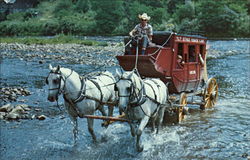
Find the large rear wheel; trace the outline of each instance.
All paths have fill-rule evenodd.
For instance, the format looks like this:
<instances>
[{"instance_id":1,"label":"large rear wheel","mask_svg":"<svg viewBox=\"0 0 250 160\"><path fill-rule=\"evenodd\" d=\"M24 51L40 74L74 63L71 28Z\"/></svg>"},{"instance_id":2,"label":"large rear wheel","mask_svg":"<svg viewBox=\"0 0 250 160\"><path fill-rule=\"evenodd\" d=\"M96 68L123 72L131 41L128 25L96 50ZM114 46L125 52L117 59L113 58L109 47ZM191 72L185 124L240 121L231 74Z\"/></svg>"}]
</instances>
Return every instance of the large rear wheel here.
<instances>
[{"instance_id":1,"label":"large rear wheel","mask_svg":"<svg viewBox=\"0 0 250 160\"><path fill-rule=\"evenodd\" d=\"M180 122L184 119L184 108L187 104L187 97L186 93L182 92L184 93L181 93L179 103L180 106L177 108L177 121Z\"/></svg>"},{"instance_id":2,"label":"large rear wheel","mask_svg":"<svg viewBox=\"0 0 250 160\"><path fill-rule=\"evenodd\" d=\"M204 88L203 99L204 104L199 106L201 107L200 108L204 110L204 109L209 108L215 107L214 106L218 99L218 85L215 78L211 78L207 81L205 89Z\"/></svg>"}]
</instances>

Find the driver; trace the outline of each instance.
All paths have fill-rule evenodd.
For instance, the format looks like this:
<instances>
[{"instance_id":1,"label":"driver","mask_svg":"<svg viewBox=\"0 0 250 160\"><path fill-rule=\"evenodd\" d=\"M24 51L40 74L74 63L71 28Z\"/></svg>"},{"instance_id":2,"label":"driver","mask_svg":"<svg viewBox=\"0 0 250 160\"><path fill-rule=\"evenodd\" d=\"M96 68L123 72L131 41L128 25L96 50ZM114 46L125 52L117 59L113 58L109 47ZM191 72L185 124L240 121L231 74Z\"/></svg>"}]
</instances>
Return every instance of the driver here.
<instances>
[{"instance_id":1,"label":"driver","mask_svg":"<svg viewBox=\"0 0 250 160\"><path fill-rule=\"evenodd\" d=\"M148 23L149 19L150 21L150 16L147 15L147 13L143 13L142 15L139 14L138 16L140 20L140 23L136 25L134 29L129 33L130 36L134 38L137 38L142 41L142 50L141 54L144 55L145 53L146 47L150 45L152 40L153 33L153 29L151 25L149 24Z\"/></svg>"}]
</instances>

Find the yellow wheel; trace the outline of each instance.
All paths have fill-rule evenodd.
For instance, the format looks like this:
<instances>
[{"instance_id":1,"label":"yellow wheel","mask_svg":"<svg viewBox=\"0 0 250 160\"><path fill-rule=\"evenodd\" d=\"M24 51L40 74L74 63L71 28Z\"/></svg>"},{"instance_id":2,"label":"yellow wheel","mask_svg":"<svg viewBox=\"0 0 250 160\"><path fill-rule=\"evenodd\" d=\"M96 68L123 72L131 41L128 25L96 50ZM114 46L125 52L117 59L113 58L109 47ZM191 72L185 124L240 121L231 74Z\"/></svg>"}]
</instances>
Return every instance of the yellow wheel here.
<instances>
[{"instance_id":1,"label":"yellow wheel","mask_svg":"<svg viewBox=\"0 0 250 160\"><path fill-rule=\"evenodd\" d=\"M185 93L181 93L179 103L179 105L181 106L177 107L177 121L179 122L183 120L184 118L184 111L183 113L184 109L184 108L187 104L187 95Z\"/></svg>"},{"instance_id":2,"label":"yellow wheel","mask_svg":"<svg viewBox=\"0 0 250 160\"><path fill-rule=\"evenodd\" d=\"M203 95L203 99L204 105L201 105L200 108L204 110L204 109L213 107L217 101L218 99L218 85L215 78L211 78L207 81L206 85Z\"/></svg>"}]
</instances>

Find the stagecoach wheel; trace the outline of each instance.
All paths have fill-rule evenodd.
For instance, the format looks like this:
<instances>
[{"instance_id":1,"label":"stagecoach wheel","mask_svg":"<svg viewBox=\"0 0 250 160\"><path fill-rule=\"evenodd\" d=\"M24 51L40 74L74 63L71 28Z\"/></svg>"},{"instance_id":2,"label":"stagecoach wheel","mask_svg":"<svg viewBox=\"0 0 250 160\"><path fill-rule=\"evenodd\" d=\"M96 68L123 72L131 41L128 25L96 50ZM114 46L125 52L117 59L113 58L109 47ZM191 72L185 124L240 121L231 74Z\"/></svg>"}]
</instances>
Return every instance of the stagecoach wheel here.
<instances>
[{"instance_id":1,"label":"stagecoach wheel","mask_svg":"<svg viewBox=\"0 0 250 160\"><path fill-rule=\"evenodd\" d=\"M184 111L183 111L185 106L187 105L187 97L186 93L181 93L179 102L180 106L180 107L177 108L177 121L179 122L183 120L184 116Z\"/></svg>"},{"instance_id":2,"label":"stagecoach wheel","mask_svg":"<svg viewBox=\"0 0 250 160\"><path fill-rule=\"evenodd\" d=\"M204 109L213 107L217 101L218 97L218 85L215 78L211 78L207 81L203 96L203 100L204 104L199 107L204 110Z\"/></svg>"}]
</instances>

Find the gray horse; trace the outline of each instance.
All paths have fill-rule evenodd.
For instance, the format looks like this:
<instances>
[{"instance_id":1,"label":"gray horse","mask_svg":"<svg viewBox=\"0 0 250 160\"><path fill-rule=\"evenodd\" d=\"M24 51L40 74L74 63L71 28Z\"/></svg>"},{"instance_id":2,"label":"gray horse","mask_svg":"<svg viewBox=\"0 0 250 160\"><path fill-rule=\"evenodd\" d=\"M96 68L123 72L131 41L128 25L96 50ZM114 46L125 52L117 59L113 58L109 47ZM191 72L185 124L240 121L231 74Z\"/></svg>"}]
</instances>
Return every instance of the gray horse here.
<instances>
[{"instance_id":1,"label":"gray horse","mask_svg":"<svg viewBox=\"0 0 250 160\"><path fill-rule=\"evenodd\" d=\"M162 122L167 101L168 95L168 91L166 86L161 80L157 79L149 79L143 80L133 71L129 72L124 72L122 75L118 73L119 80L116 84L114 89L118 91L119 100L118 105L120 109L124 110L126 117L131 121L130 125L131 131L131 135L133 136L137 135L136 143L137 151L140 152L143 150L143 145L140 144L140 138L145 127L148 123L150 119L153 121L152 126L154 131L155 127L155 120L158 124L157 129L157 133ZM139 120L139 125L137 131L135 122Z\"/></svg>"},{"instance_id":2,"label":"gray horse","mask_svg":"<svg viewBox=\"0 0 250 160\"><path fill-rule=\"evenodd\" d=\"M64 98L65 108L69 114L70 118L73 123L73 130L74 144L76 144L77 135L78 131L77 117L82 117L85 115L93 115L96 110L100 110L103 115L106 116L105 109L104 111L103 105L106 104L109 106L109 116L112 116L113 112L113 107L116 102L116 98L114 89L115 79L110 72L105 72L97 76L87 79L82 78L79 74L72 70L67 68L62 68L58 66L53 69L51 65L49 66L50 72L46 79L46 83L47 83L49 87L48 98L49 101L53 102L58 100L58 96L62 93ZM93 139L96 143L96 137L94 133L93 126L94 120L87 117L88 129Z\"/></svg>"}]
</instances>

